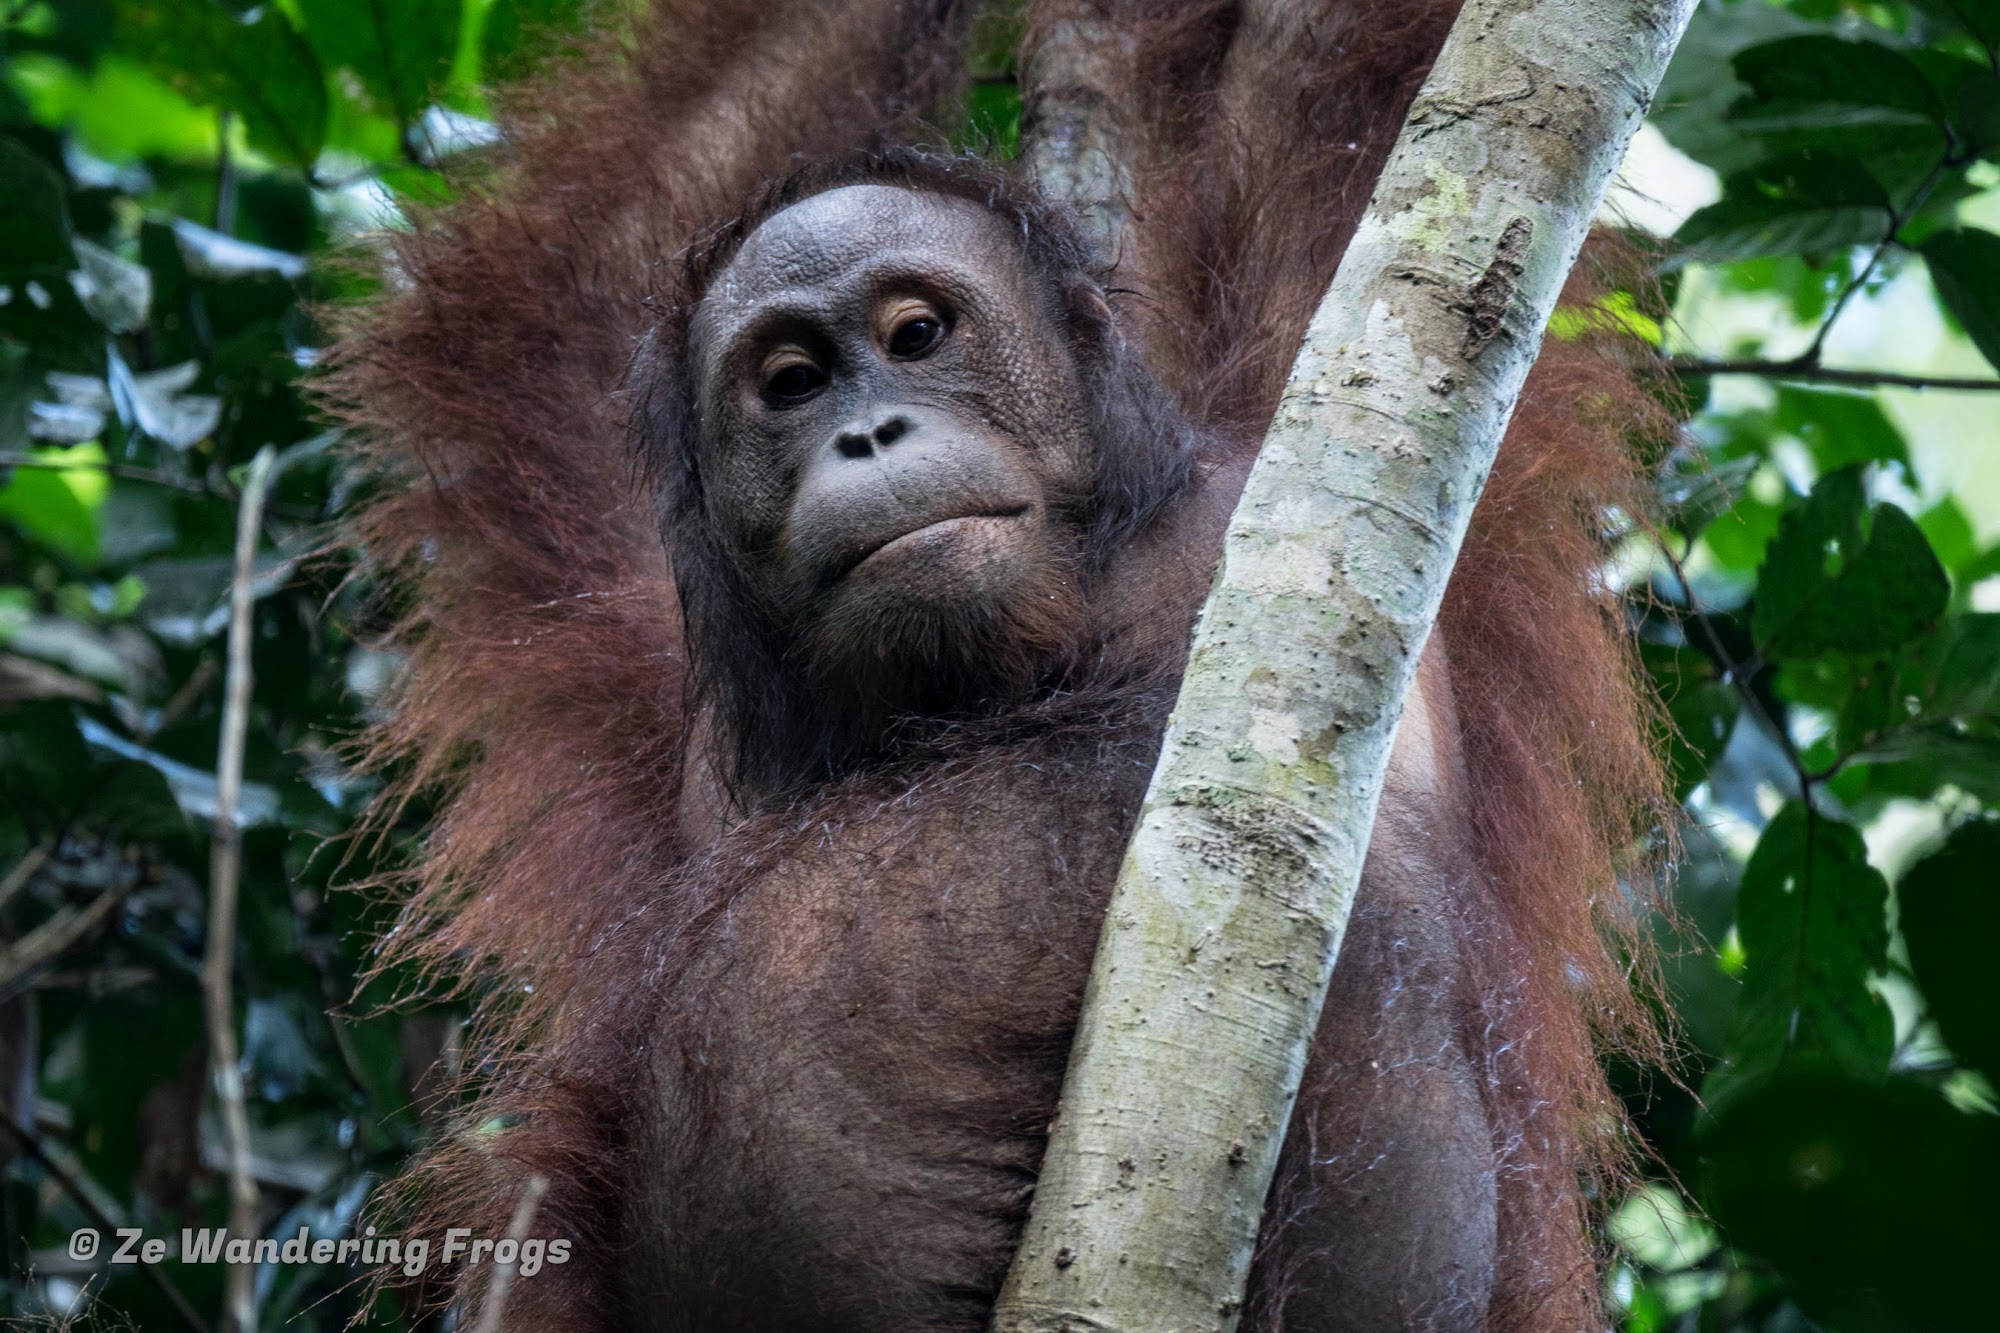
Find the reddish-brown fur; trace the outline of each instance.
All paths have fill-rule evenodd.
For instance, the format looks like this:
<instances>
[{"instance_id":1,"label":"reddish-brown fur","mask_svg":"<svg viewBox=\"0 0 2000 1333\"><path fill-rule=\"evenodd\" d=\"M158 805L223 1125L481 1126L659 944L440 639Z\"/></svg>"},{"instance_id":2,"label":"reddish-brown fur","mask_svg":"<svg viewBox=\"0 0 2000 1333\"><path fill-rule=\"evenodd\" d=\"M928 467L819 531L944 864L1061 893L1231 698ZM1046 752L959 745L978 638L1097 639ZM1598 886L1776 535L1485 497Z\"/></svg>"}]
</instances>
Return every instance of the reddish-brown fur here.
<instances>
[{"instance_id":1,"label":"reddish-brown fur","mask_svg":"<svg viewBox=\"0 0 2000 1333\"><path fill-rule=\"evenodd\" d=\"M422 219L398 249L405 286L354 319L329 390L385 484L359 522L361 542L407 598L395 638L412 660L373 753L400 766L396 793L434 792L441 800L390 955L495 983L482 1038L491 1057L474 1122L515 1116L504 1135L455 1135L433 1152L419 1180L429 1222L499 1235L530 1171L553 1182L535 1231L575 1238L573 1263L513 1287L510 1325L620 1328L632 1172L648 1127L649 1062L670 1046L699 1059L716 998L811 970L815 958L762 958L736 972L712 960L742 914L775 909L742 896L774 867L858 829L920 868L952 852L936 831L1025 752L1059 755L1029 792L1051 819L1130 821L1171 681L1043 704L887 772L843 782L703 850L674 822L687 750L682 629L650 474L627 444L625 370L687 243L797 165L898 136L954 91L955 4L734 1L661 5L631 38L611 38L511 101L509 155L474 199ZM1478 512L1440 621L1466 759L1462 821L1479 863L1452 923L1474 995L1468 1025L1479 1029L1488 1116L1502 1134L1500 1267L1487 1328L1582 1329L1594 1307L1595 1268L1578 1184L1614 1158L1621 1120L1597 1065L1607 1045L1650 1050L1651 1028L1634 993L1614 860L1653 816L1660 788L1615 609L1588 590L1606 506L1634 507L1629 438L1659 426L1619 347L1550 341ZM1332 2L1303 29L1265 32L1261 5L1073 2L1041 5L1038 31L1079 10L1127 23L1139 39L1123 98L1159 129L1139 175L1119 313L1212 444L1210 464L1227 474L1261 433L1292 355L1455 3ZM1020 1058L1012 1042L1048 1043L1035 1004L1062 1012L1081 973L1059 942L1090 939L1107 865L1066 861L1076 849L1050 835L1051 876L1082 886L1035 909L1047 950L1020 958L1022 995L969 995L951 1015L900 1012L892 984L871 998L873 1032L948 1078ZM1298 1166L1319 1132L1325 1090L1305 1094L1272 1207L1246 1327L1276 1327L1318 1259L1294 1243L1327 1187ZM812 937L819 952L850 939L855 971L943 966L897 955L895 932L853 908ZM987 1125L1034 1162L1040 1125ZM1059 1047L1036 1051L1026 1096L1062 1065ZM968 1108L994 1090L967 1083Z\"/></svg>"}]
</instances>

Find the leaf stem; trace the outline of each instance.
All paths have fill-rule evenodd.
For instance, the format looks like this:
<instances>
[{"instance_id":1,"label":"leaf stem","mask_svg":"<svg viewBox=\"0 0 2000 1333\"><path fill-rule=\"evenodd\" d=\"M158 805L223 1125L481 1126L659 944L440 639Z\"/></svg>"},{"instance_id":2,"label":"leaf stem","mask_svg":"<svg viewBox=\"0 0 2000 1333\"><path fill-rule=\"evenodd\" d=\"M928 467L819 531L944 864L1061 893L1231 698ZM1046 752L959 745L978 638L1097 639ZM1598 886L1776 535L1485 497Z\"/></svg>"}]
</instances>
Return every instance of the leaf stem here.
<instances>
[{"instance_id":1,"label":"leaf stem","mask_svg":"<svg viewBox=\"0 0 2000 1333\"><path fill-rule=\"evenodd\" d=\"M1902 229L1930 197L1955 159L1956 153L1949 147L1901 208L1891 210L1889 224L1882 239L1876 244L1864 268L1842 291L1822 323L1811 345L1796 360L1795 364L1802 369L1818 367L1823 350L1833 328L1852 300L1877 270Z\"/></svg>"}]
</instances>

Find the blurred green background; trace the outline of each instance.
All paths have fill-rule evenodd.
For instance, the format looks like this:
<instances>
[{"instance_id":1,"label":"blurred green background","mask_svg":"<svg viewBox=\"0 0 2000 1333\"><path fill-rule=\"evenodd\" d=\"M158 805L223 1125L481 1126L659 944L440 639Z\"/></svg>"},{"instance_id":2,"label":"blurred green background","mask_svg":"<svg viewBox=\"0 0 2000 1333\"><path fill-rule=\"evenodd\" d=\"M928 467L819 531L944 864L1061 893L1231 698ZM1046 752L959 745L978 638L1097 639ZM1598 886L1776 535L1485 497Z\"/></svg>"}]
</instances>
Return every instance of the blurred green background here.
<instances>
[{"instance_id":1,"label":"blurred green background","mask_svg":"<svg viewBox=\"0 0 2000 1333\"><path fill-rule=\"evenodd\" d=\"M324 337L316 308L365 295L381 237L474 178L499 134L480 86L557 52L583 21L571 0L0 0L0 1117L0 1316L158 1329L214 1326L221 1307L219 1266L77 1262L65 1246L76 1227L221 1225L228 1211L200 1004L231 549L245 464L265 445L277 450L277 481L259 533L235 997L263 1227L269 1235L339 1235L425 1132L425 1094L458 1057L453 1010L400 1005L395 976L355 986L394 908L343 890L399 845L346 838L372 791L341 758L393 663L366 647L368 571L329 539L355 485L306 391ZM1642 1177L1606 1204L1610 1310L1628 1331L2000 1328L2000 821L2000 393L1983 387L2000 363L2000 0L1706 0L1606 218L1673 239L1651 292L1607 305L1683 367L1691 419L1656 476L1667 519L1629 528L1614 568L1678 731L1668 740L1691 823L1658 932L1685 1035L1673 1075L1617 1070L1647 1145ZM393 1298L366 1305L354 1268L267 1266L256 1277L265 1326L403 1325ZM962 139L1010 151L1020 105L1001 21L982 45Z\"/></svg>"}]
</instances>

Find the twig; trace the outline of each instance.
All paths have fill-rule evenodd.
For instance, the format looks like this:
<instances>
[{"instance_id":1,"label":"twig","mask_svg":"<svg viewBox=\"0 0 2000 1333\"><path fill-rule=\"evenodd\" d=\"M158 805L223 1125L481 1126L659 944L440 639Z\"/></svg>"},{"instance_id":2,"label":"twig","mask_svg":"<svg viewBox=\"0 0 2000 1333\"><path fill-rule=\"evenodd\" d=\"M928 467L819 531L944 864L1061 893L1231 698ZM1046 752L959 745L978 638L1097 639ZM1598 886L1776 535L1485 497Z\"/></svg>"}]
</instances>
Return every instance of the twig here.
<instances>
[{"instance_id":1,"label":"twig","mask_svg":"<svg viewBox=\"0 0 2000 1333\"><path fill-rule=\"evenodd\" d=\"M220 669L213 655L204 655L187 678L161 708L150 724L142 729L141 739L146 740L172 726L206 691L219 673Z\"/></svg>"},{"instance_id":2,"label":"twig","mask_svg":"<svg viewBox=\"0 0 2000 1333\"><path fill-rule=\"evenodd\" d=\"M1713 361L1696 358L1674 358L1667 363L1671 372L1680 376L1739 375L1798 380L1863 387L1896 387L1977 392L2000 392L2000 378L1925 376L1873 370L1832 368L1796 360L1737 359Z\"/></svg>"},{"instance_id":3,"label":"twig","mask_svg":"<svg viewBox=\"0 0 2000 1333\"><path fill-rule=\"evenodd\" d=\"M548 1179L538 1173L529 1177L510 1220L507 1237L515 1243L516 1261L498 1265L488 1286L474 1333L500 1333L507 1294L518 1269L518 1255L521 1245L525 1242L542 1198L548 1187Z\"/></svg>"},{"instance_id":4,"label":"twig","mask_svg":"<svg viewBox=\"0 0 2000 1333\"><path fill-rule=\"evenodd\" d=\"M200 481L134 465L86 460L46 458L12 451L0 451L0 468L16 468L58 471L87 470L103 472L112 476L162 486L192 494L215 496L227 493Z\"/></svg>"},{"instance_id":5,"label":"twig","mask_svg":"<svg viewBox=\"0 0 2000 1333\"><path fill-rule=\"evenodd\" d=\"M0 877L0 907L2 907L27 885L35 874L48 859L53 849L53 839L45 839L25 853L22 858L4 877Z\"/></svg>"},{"instance_id":6,"label":"twig","mask_svg":"<svg viewBox=\"0 0 2000 1333\"><path fill-rule=\"evenodd\" d=\"M1778 744L1799 784L1800 796L1810 815L1813 811L1812 796L1814 785L1822 776L1807 769L1795 742L1778 720L1774 718L1754 689L1753 681L1764 665L1755 661L1748 666L1738 662L1727 647L1708 612L1700 605L1684 566L1665 540L1656 544L1676 578L1688 613L1702 629L1713 658L1721 667L1746 707Z\"/></svg>"},{"instance_id":7,"label":"twig","mask_svg":"<svg viewBox=\"0 0 2000 1333\"><path fill-rule=\"evenodd\" d=\"M119 1229L119 1222L106 1212L80 1180L61 1164L35 1133L8 1117L0 1116L0 1126L6 1129L23 1152L77 1204L99 1230L113 1236ZM140 1256L140 1270L162 1295L192 1333L210 1333L208 1327L186 1297L166 1276L159 1266Z\"/></svg>"},{"instance_id":8,"label":"twig","mask_svg":"<svg viewBox=\"0 0 2000 1333\"><path fill-rule=\"evenodd\" d=\"M1902 207L1890 209L1889 224L1882 239L1875 245L1864 268L1840 293L1822 322L1811 344L1796 360L1800 366L1817 366L1833 329L1856 294L1862 290L1897 241L1897 236L1928 199L1954 161L1955 151L1949 151L1936 164Z\"/></svg>"},{"instance_id":9,"label":"twig","mask_svg":"<svg viewBox=\"0 0 2000 1333\"><path fill-rule=\"evenodd\" d=\"M108 888L85 908L63 907L0 953L0 1002L11 998L33 978L108 917L138 884L136 874L129 882Z\"/></svg>"},{"instance_id":10,"label":"twig","mask_svg":"<svg viewBox=\"0 0 2000 1333\"><path fill-rule=\"evenodd\" d=\"M248 1239L256 1231L259 1196L252 1170L244 1086L233 1022L232 980L241 858L241 830L237 820L252 681L251 628L254 568L263 504L272 478L275 450L267 445L255 456L243 486L236 531L224 709L216 770L217 795L212 834L211 892L202 981L212 1065L228 1168L231 1234ZM229 1266L225 1302L225 1327L236 1333L252 1333L256 1322L253 1266Z\"/></svg>"}]
</instances>

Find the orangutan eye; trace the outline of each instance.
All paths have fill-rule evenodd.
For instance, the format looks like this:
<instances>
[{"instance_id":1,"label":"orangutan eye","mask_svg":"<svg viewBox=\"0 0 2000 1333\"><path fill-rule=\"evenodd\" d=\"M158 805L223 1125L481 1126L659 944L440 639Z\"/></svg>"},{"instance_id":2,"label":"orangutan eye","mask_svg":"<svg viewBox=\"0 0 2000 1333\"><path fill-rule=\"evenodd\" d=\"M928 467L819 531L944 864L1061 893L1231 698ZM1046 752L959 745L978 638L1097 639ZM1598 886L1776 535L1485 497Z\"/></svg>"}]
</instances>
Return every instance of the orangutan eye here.
<instances>
[{"instance_id":1,"label":"orangutan eye","mask_svg":"<svg viewBox=\"0 0 2000 1333\"><path fill-rule=\"evenodd\" d=\"M800 404L817 395L827 382L826 371L816 363L801 357L795 356L774 361L767 367L761 391L764 398L771 405L785 407Z\"/></svg>"},{"instance_id":2,"label":"orangutan eye","mask_svg":"<svg viewBox=\"0 0 2000 1333\"><path fill-rule=\"evenodd\" d=\"M894 330L889 341L889 352L899 358L916 359L930 352L943 337L943 325L937 320L925 316L903 322Z\"/></svg>"}]
</instances>

